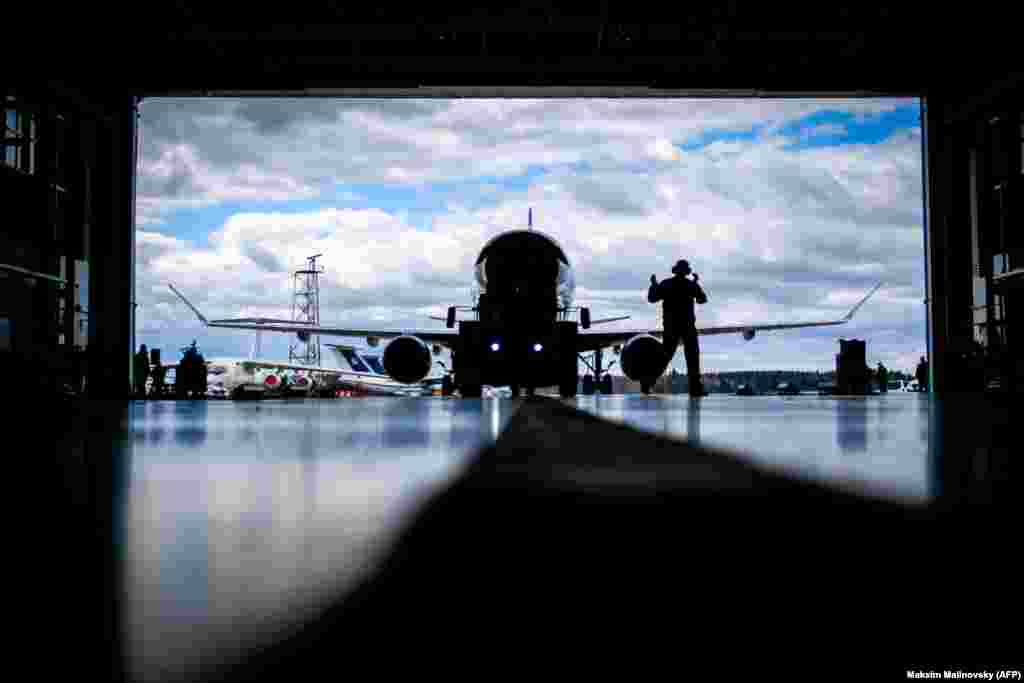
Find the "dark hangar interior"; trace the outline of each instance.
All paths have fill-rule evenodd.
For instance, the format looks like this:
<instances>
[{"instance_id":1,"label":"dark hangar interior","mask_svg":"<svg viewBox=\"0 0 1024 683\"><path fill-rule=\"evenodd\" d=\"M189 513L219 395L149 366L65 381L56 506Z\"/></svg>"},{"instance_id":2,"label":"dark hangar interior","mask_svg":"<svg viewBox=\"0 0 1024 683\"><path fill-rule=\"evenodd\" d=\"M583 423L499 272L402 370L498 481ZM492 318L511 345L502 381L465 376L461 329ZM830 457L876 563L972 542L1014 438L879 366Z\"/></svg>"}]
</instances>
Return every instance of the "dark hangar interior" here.
<instances>
[{"instance_id":1,"label":"dark hangar interior","mask_svg":"<svg viewBox=\"0 0 1024 683\"><path fill-rule=\"evenodd\" d=\"M685 97L914 96L923 101L926 297L931 387L943 450L940 499L952 522L915 536L914 552L952 555L991 539L988 550L999 554L1020 492L1020 462L994 457L990 446L1015 442L1007 405L1024 380L1024 72L1020 53L1021 29L1008 6L925 3L626 3L622 2L518 3L492 8L471 4L309 3L298 0L273 9L212 3L80 4L45 9L24 3L5 9L0 89L6 122L0 152L0 372L24 394L47 397L71 371L76 347L87 345L89 399L126 400L133 348L134 206L138 104L145 98L166 96L337 97ZM68 471L59 437L36 477L66 517L52 525L53 535L72 543L38 550L49 570L29 572L44 586L61 585L66 617L34 616L25 622L48 633L44 651L87 634L71 672L93 665L116 681L126 676L115 655L119 621L109 601L117 577L108 548L118 541L108 508L123 474L100 462L80 466L90 483L80 499L51 483ZM1018 594L1019 578L965 564L946 571L929 564L922 572L936 571L937 593L909 593L908 613L931 599L948 608L973 595L978 609ZM872 512L850 504L835 521L844 532L877 534L886 553L902 549L886 531L906 521ZM985 386L994 383L1001 391L989 397L966 368L973 341L981 339L985 352ZM876 563L854 558L850 566L866 572L891 570L911 560L892 553ZM90 425L92 435L117 432L118 424L100 420ZM779 507L787 524L804 519L796 505ZM698 518L714 504L703 498L685 507ZM600 508L602 522L615 523L607 508ZM87 286L75 275L87 263ZM442 609L441 603L424 599L422 607ZM566 509L552 497L548 510ZM70 584L65 572L82 568ZM840 514L818 506L816 515Z\"/></svg>"}]
</instances>

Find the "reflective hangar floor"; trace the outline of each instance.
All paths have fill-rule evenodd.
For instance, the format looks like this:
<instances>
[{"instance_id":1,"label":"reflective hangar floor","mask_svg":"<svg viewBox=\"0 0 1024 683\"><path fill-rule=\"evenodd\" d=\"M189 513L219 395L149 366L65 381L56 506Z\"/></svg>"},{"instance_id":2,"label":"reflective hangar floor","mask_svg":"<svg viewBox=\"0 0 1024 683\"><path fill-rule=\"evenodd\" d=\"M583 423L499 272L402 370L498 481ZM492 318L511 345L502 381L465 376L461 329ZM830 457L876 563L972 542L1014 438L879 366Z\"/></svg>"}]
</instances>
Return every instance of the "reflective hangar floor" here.
<instances>
[{"instance_id":1,"label":"reflective hangar floor","mask_svg":"<svg viewBox=\"0 0 1024 683\"><path fill-rule=\"evenodd\" d=\"M329 400L203 401L135 402L131 409L132 454L127 507L125 625L127 651L138 680L177 680L208 656L218 660L232 649L251 647L298 619L327 596L346 589L367 572L392 539L395 529L418 502L454 477L463 462L482 446L493 442L515 408L514 402L497 400L453 400L383 397Z\"/></svg>"},{"instance_id":2,"label":"reflective hangar floor","mask_svg":"<svg viewBox=\"0 0 1024 683\"><path fill-rule=\"evenodd\" d=\"M167 680L184 674L205 656L221 658L227 651L259 642L366 574L391 542L400 523L426 496L452 480L475 452L494 441L522 402L504 399L370 398L362 399L242 402L136 402L130 407L131 461L125 513L125 635L132 668L139 680ZM728 448L763 465L884 495L922 501L928 497L928 401L919 394L895 394L868 398L771 397L593 396L566 402L603 418L702 444Z\"/></svg>"},{"instance_id":3,"label":"reflective hangar floor","mask_svg":"<svg viewBox=\"0 0 1024 683\"><path fill-rule=\"evenodd\" d=\"M990 500L1017 460L994 458L940 461L956 448L983 446L1001 434L1002 423L981 424L992 412L978 409L978 400L951 407L924 394L891 394L871 397L589 396L566 400L367 398L299 401L151 401L76 407L80 444L72 432L58 438L56 461L82 530L95 540L95 522L109 521L109 547L114 548L107 574L81 581L105 581L117 607L110 626L126 679L139 681L206 680L197 677L240 654L263 652L316 615L335 614L340 603L375 614L420 614L453 609L450 602L428 603L445 595L494 595L494 585L472 585L478 576L507 574L526 561L527 571L570 572L571 565L627 577L638 565L589 556L616 539L623 557L671 551L676 541L662 547L661 533L675 539L682 519L688 544L721 560L714 573L689 579L706 584L729 576L730 567L747 566L748 555L728 558L768 539L774 544L763 552L795 558L814 544L815 563L833 554L842 570L879 578L878 562L950 541L945 527L941 536L920 525L938 495L969 491L975 500ZM980 433L956 442L939 427L953 418ZM892 584L912 608L921 581ZM868 599L846 582L839 594L854 603ZM812 534L813 521L827 519L834 533ZM682 574L644 580L654 586L680 582ZM73 584L66 586L69 601L91 599ZM804 572L788 569L773 579L779 584ZM488 570L461 574L463 567L497 563ZM713 571L705 561L679 571ZM815 590L834 591L837 575ZM66 538L73 538L66 523L54 529ZM757 569L771 583L771 573L783 567ZM485 532L466 526L487 520ZM761 590L754 597L788 594ZM537 587L524 600L539 601ZM56 576L66 565L53 561Z\"/></svg>"},{"instance_id":4,"label":"reflective hangar floor","mask_svg":"<svg viewBox=\"0 0 1024 683\"><path fill-rule=\"evenodd\" d=\"M928 473L929 418L928 399L924 394L902 392L876 396L839 398L805 395L790 397L765 396L749 397L714 395L699 400L683 395L645 397L638 395L578 397L576 406L597 416L663 435L730 450L761 465L798 476L808 477L880 496L923 501L930 496Z\"/></svg>"}]
</instances>

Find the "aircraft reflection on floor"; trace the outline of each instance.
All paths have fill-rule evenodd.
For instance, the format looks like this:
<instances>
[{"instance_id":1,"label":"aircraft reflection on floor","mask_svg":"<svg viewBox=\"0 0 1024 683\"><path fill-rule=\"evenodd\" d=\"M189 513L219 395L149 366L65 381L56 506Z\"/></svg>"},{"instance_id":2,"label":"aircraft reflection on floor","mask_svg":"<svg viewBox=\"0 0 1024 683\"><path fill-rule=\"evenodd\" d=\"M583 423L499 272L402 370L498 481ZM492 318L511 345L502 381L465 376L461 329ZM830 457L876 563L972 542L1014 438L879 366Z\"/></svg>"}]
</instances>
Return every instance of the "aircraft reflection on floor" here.
<instances>
[{"instance_id":1,"label":"aircraft reflection on floor","mask_svg":"<svg viewBox=\"0 0 1024 683\"><path fill-rule=\"evenodd\" d=\"M867 419L869 407L866 399L836 399L835 404L836 434L837 444L840 450L847 451L864 452L867 448Z\"/></svg>"},{"instance_id":2,"label":"aircraft reflection on floor","mask_svg":"<svg viewBox=\"0 0 1024 683\"><path fill-rule=\"evenodd\" d=\"M241 637L251 644L268 624L283 625L314 607L318 596L365 573L400 523L421 500L451 479L462 460L495 439L514 411L513 402L483 399L475 401L385 398L344 401L183 402L141 402L131 405L132 465L124 561L130 578L126 586L129 651L135 672L185 672L210 657L223 655ZM176 624L189 623L192 633L181 633Z\"/></svg>"}]
</instances>

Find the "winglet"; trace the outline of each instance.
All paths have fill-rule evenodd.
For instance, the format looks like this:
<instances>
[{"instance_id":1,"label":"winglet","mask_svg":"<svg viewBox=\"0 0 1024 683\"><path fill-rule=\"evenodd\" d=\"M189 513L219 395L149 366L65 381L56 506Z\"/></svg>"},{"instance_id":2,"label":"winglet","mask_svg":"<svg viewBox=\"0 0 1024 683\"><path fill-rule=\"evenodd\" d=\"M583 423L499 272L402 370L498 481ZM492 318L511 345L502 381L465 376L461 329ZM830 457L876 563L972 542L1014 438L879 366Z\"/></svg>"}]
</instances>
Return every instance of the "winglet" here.
<instances>
[{"instance_id":1,"label":"winglet","mask_svg":"<svg viewBox=\"0 0 1024 683\"><path fill-rule=\"evenodd\" d=\"M861 301L854 306L851 310L843 319L845 321L850 321L859 308L881 287L883 283L879 282Z\"/></svg>"},{"instance_id":2,"label":"winglet","mask_svg":"<svg viewBox=\"0 0 1024 683\"><path fill-rule=\"evenodd\" d=\"M170 288L197 316L204 325L208 325L207 319L200 313L198 309L189 302L172 284L167 284Z\"/></svg>"}]
</instances>

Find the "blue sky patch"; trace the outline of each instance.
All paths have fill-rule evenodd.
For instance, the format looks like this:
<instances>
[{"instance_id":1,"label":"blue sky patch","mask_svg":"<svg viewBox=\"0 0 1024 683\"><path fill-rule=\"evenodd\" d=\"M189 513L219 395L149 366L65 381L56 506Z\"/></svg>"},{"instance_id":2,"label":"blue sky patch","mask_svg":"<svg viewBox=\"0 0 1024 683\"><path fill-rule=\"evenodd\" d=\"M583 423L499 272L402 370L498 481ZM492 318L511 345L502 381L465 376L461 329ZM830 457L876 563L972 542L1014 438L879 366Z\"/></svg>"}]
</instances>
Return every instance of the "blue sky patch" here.
<instances>
[{"instance_id":1,"label":"blue sky patch","mask_svg":"<svg viewBox=\"0 0 1024 683\"><path fill-rule=\"evenodd\" d=\"M480 176L467 180L419 185L395 184L346 184L337 186L337 196L342 197L348 194L358 195L359 199L337 202L341 206L356 208L376 208L395 215L401 214L414 228L430 230L434 216L447 213L449 203L462 205L471 211L507 200L509 193L525 191L549 170L541 166L529 166L524 173L512 176ZM488 186L494 186L495 192L486 192Z\"/></svg>"},{"instance_id":2,"label":"blue sky patch","mask_svg":"<svg viewBox=\"0 0 1024 683\"><path fill-rule=\"evenodd\" d=\"M920 124L920 108L918 104L911 104L877 114L859 118L853 113L836 110L823 110L797 120L782 127L774 132L796 140L786 147L788 151L848 144L876 144L882 142L898 132L918 128ZM756 126L746 129L712 129L690 138L677 146L685 152L699 151L716 142L753 141L763 134L765 126Z\"/></svg>"},{"instance_id":3,"label":"blue sky patch","mask_svg":"<svg viewBox=\"0 0 1024 683\"><path fill-rule=\"evenodd\" d=\"M756 126L745 130L736 130L714 129L706 131L690 139L678 146L684 151L696 151L704 148L716 142L727 141L748 141L755 140L759 135L764 126Z\"/></svg>"},{"instance_id":4,"label":"blue sky patch","mask_svg":"<svg viewBox=\"0 0 1024 683\"><path fill-rule=\"evenodd\" d=\"M318 211L324 208L324 203L318 199L308 200L254 202L256 201L217 203L200 209L179 209L164 217L165 223L149 227L149 229L187 241L201 248L210 248L209 236L215 232L219 231L230 217L239 213L305 213ZM141 226L140 229L147 230L147 226Z\"/></svg>"},{"instance_id":5,"label":"blue sky patch","mask_svg":"<svg viewBox=\"0 0 1024 683\"><path fill-rule=\"evenodd\" d=\"M294 214L314 212L329 208L378 209L401 218L417 229L431 230L434 215L447 214L449 202L474 210L506 200L511 192L524 192L550 169L537 165L530 165L524 173L512 176L482 176L463 181L418 185L387 183L361 184L340 184L316 198L304 200L253 202L224 202L197 209L179 209L166 216L164 224L152 226L153 230L187 241L201 248L209 248L209 235L219 230L230 217L239 213L277 213ZM569 169L585 173L590 164L570 164ZM495 192L485 191L488 186L494 186Z\"/></svg>"},{"instance_id":6,"label":"blue sky patch","mask_svg":"<svg viewBox=\"0 0 1024 683\"><path fill-rule=\"evenodd\" d=\"M821 111L798 120L779 129L778 133L787 137L794 138L795 142L785 147L788 151L848 144L879 144L899 131L910 130L920 126L920 105L913 104L859 119L854 113L832 110Z\"/></svg>"}]
</instances>

